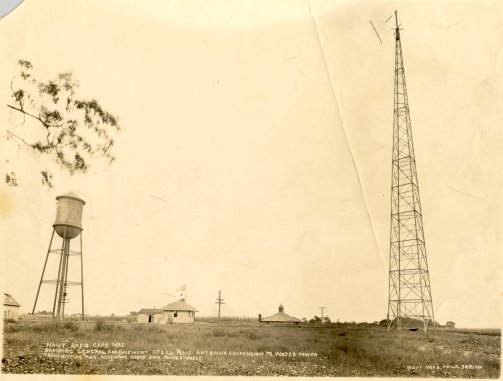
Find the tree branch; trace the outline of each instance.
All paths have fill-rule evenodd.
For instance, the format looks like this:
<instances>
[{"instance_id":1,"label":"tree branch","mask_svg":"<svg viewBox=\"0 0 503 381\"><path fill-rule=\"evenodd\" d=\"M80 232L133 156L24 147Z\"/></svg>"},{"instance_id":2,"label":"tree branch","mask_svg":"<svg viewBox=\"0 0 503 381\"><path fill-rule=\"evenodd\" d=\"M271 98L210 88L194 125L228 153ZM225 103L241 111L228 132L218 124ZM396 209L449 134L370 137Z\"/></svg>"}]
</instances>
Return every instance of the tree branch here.
<instances>
[{"instance_id":1,"label":"tree branch","mask_svg":"<svg viewBox=\"0 0 503 381\"><path fill-rule=\"evenodd\" d=\"M7 130L7 134L10 136L14 137L19 140L26 145L32 147L30 148L34 148L35 147L31 144L11 131L9 130Z\"/></svg>"},{"instance_id":2,"label":"tree branch","mask_svg":"<svg viewBox=\"0 0 503 381\"><path fill-rule=\"evenodd\" d=\"M13 109L31 117L37 120L44 125L45 128L47 128L51 127L40 118L28 112L21 108L18 108L14 106L6 104L8 105L6 106L12 109Z\"/></svg>"}]
</instances>

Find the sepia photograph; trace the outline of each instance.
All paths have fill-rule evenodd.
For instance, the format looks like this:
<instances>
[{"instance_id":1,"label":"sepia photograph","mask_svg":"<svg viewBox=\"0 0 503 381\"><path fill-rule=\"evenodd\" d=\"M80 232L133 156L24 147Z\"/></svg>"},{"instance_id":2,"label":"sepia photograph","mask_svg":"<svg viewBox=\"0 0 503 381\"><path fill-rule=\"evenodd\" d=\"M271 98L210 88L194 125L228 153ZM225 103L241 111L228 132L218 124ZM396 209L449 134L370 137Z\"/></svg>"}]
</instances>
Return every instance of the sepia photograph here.
<instances>
[{"instance_id":1,"label":"sepia photograph","mask_svg":"<svg viewBox=\"0 0 503 381\"><path fill-rule=\"evenodd\" d=\"M8 0L0 4L0 286L3 291L1 330L1 379L20 380L60 375L73 379L115 376L222 376L316 378L450 378L499 379L501 370L502 227L503 97L503 5L500 1L270 0L108 0Z\"/></svg>"}]
</instances>

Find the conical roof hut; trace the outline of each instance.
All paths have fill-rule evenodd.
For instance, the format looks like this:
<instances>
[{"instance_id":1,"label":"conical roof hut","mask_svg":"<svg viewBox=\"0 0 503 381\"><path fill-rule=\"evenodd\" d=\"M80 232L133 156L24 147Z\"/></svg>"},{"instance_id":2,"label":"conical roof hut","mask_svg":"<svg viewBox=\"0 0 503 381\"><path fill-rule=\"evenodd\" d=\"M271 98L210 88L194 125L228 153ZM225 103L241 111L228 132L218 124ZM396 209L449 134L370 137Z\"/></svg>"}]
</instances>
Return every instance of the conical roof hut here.
<instances>
[{"instance_id":1,"label":"conical roof hut","mask_svg":"<svg viewBox=\"0 0 503 381\"><path fill-rule=\"evenodd\" d=\"M279 307L279 312L271 316L264 318L261 319L261 322L270 323L293 323L298 324L302 321L298 319L289 315L284 312L284 308L281 304Z\"/></svg>"}]
</instances>

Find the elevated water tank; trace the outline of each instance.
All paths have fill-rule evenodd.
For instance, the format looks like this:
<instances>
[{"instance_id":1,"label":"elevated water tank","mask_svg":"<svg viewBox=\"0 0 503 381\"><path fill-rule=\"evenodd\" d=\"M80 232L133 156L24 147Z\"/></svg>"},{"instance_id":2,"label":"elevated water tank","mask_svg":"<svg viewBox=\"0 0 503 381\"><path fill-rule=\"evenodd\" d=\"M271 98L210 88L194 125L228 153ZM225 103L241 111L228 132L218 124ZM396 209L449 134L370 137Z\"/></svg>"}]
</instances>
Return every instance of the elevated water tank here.
<instances>
[{"instance_id":1,"label":"elevated water tank","mask_svg":"<svg viewBox=\"0 0 503 381\"><path fill-rule=\"evenodd\" d=\"M78 236L83 229L82 226L82 213L85 202L72 192L56 197L57 203L57 211L55 223L53 225L58 235L62 238L72 239Z\"/></svg>"}]
</instances>

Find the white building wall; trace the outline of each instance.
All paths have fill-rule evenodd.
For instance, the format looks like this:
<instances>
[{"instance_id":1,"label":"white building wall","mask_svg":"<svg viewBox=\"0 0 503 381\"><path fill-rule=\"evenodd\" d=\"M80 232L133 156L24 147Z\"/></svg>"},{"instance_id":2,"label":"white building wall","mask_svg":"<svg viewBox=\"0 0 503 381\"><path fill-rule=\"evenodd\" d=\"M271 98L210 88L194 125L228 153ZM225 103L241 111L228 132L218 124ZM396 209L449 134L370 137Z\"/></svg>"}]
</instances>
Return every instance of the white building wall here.
<instances>
[{"instance_id":1,"label":"white building wall","mask_svg":"<svg viewBox=\"0 0 503 381\"><path fill-rule=\"evenodd\" d=\"M189 311L164 311L162 320L161 322L165 324L193 324L195 319L195 312Z\"/></svg>"},{"instance_id":2,"label":"white building wall","mask_svg":"<svg viewBox=\"0 0 503 381\"><path fill-rule=\"evenodd\" d=\"M137 321L139 323L148 323L148 321L149 315L145 314L138 314Z\"/></svg>"},{"instance_id":3,"label":"white building wall","mask_svg":"<svg viewBox=\"0 0 503 381\"><path fill-rule=\"evenodd\" d=\"M138 314L137 322L140 323L149 323L149 316L152 316L151 323L160 323L160 319L161 321L162 319L163 314L159 313L151 315L142 313L143 314Z\"/></svg>"},{"instance_id":4,"label":"white building wall","mask_svg":"<svg viewBox=\"0 0 503 381\"><path fill-rule=\"evenodd\" d=\"M13 306L8 306L4 305L3 307L4 311L4 319L9 319L18 320L19 318L19 307Z\"/></svg>"}]
</instances>

